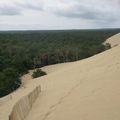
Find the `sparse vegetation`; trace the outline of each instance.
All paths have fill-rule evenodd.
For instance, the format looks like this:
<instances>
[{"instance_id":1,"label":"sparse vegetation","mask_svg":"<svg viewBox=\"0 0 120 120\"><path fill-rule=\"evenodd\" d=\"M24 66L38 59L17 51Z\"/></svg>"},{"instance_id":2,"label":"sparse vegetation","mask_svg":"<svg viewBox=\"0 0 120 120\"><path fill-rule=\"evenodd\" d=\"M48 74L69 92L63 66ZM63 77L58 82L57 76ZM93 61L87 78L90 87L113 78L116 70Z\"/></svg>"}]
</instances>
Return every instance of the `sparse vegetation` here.
<instances>
[{"instance_id":1,"label":"sparse vegetation","mask_svg":"<svg viewBox=\"0 0 120 120\"><path fill-rule=\"evenodd\" d=\"M42 67L46 65L54 64L58 63L74 61L83 59L89 57L93 55L101 52L109 48L111 46L106 46L102 44L107 38L119 32L120 32L120 29L114 29L106 30L108 29L102 30L81 30L51 31L18 31L0 32L0 97L1 97L8 94L19 87L21 82L20 83L19 77L25 73L30 69L33 69Z\"/></svg>"},{"instance_id":2,"label":"sparse vegetation","mask_svg":"<svg viewBox=\"0 0 120 120\"><path fill-rule=\"evenodd\" d=\"M35 78L40 77L46 75L46 72L45 72L40 69L37 69L33 72L32 77Z\"/></svg>"},{"instance_id":3,"label":"sparse vegetation","mask_svg":"<svg viewBox=\"0 0 120 120\"><path fill-rule=\"evenodd\" d=\"M105 46L105 50L107 50L111 48L111 44L110 43L106 43Z\"/></svg>"}]
</instances>

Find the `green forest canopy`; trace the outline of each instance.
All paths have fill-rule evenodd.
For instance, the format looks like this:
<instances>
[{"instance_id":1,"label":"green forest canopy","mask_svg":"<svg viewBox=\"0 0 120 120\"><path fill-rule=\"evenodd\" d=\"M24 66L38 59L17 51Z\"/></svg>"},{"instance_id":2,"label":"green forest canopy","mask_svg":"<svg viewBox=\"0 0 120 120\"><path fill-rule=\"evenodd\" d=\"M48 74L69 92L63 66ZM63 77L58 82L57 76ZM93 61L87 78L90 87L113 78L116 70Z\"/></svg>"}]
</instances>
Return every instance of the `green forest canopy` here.
<instances>
[{"instance_id":1,"label":"green forest canopy","mask_svg":"<svg viewBox=\"0 0 120 120\"><path fill-rule=\"evenodd\" d=\"M107 38L119 32L120 32L120 29L102 29L100 30L62 30L42 31L7 31L5 32L1 31L0 34L0 95L1 97L8 94L20 86L20 81L19 77L25 73L30 69L38 68L47 65L66 62L74 61L83 59L106 50L106 46L102 44Z\"/></svg>"}]
</instances>

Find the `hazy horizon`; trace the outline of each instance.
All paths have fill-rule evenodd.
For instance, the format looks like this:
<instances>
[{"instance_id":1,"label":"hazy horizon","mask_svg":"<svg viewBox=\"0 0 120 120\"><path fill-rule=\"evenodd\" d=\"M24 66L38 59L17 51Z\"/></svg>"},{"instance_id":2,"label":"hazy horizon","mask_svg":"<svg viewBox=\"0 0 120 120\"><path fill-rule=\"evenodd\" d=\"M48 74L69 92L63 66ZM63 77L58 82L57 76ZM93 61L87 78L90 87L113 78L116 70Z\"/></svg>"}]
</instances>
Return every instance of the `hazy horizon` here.
<instances>
[{"instance_id":1,"label":"hazy horizon","mask_svg":"<svg viewBox=\"0 0 120 120\"><path fill-rule=\"evenodd\" d=\"M68 31L71 30L69 31L74 30L72 31L77 30L104 30L108 29L109 30L120 29L120 28L93 28L87 29L88 28L84 29L10 29L6 30L8 29L4 30L0 30L0 32L1 32L14 31L12 32L17 31Z\"/></svg>"}]
</instances>

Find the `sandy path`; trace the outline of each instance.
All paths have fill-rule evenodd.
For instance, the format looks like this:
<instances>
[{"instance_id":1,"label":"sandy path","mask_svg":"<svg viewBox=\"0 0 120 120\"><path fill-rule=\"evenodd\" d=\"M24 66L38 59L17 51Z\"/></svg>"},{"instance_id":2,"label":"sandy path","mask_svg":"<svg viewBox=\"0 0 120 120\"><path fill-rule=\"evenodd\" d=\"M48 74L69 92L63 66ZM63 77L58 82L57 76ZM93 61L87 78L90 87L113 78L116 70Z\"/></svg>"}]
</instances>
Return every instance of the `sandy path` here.
<instances>
[{"instance_id":1,"label":"sandy path","mask_svg":"<svg viewBox=\"0 0 120 120\"><path fill-rule=\"evenodd\" d=\"M60 71L57 71L50 74L43 78L39 78L35 80L41 81L40 82L42 87L42 92L35 103L26 120L120 120L120 87L120 55L119 57L120 51L120 46L116 46L118 47L112 48L112 49L84 60L72 63L68 66L63 67Z\"/></svg>"}]
</instances>

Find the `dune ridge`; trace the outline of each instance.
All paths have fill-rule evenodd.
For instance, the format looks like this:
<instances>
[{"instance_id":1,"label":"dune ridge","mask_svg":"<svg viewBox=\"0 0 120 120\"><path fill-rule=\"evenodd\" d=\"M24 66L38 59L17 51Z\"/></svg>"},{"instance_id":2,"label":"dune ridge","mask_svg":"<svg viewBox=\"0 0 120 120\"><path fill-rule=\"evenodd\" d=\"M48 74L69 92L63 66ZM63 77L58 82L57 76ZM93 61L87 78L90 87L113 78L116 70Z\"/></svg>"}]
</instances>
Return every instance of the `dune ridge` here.
<instances>
[{"instance_id":1,"label":"dune ridge","mask_svg":"<svg viewBox=\"0 0 120 120\"><path fill-rule=\"evenodd\" d=\"M4 101L1 102L0 111L0 120L24 120L27 115L32 107L33 104L39 95L41 91L41 86L37 83L33 82L33 83L28 82L30 83L27 83L24 87L20 87L19 89L15 91L11 94L3 98ZM7 98L11 97L10 98L10 99Z\"/></svg>"},{"instance_id":2,"label":"dune ridge","mask_svg":"<svg viewBox=\"0 0 120 120\"><path fill-rule=\"evenodd\" d=\"M11 114L9 116L9 120L24 120L25 118L28 114L33 104L37 98L41 90L40 86L37 87L31 92L26 96L20 99L15 105L12 110Z\"/></svg>"},{"instance_id":3,"label":"dune ridge","mask_svg":"<svg viewBox=\"0 0 120 120\"><path fill-rule=\"evenodd\" d=\"M25 88L22 88L12 94L12 99L5 104L0 107L0 120L8 120L9 116L11 113L16 103L22 98L27 95L32 91L38 86L41 85L41 91L31 109L28 115L25 119L26 120L82 120L120 120L120 103L119 105L120 97L120 86L119 88L120 80L120 55L119 57L120 49L120 45L99 54L89 58L79 61L66 64L54 65L50 67L45 67L46 71L48 70L49 74L40 78L35 79L25 82ZM118 36L118 40L120 40L120 36L116 35ZM114 37L110 40L114 41ZM52 69L52 72L49 70Z\"/></svg>"}]
</instances>

